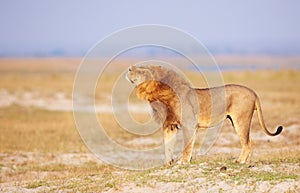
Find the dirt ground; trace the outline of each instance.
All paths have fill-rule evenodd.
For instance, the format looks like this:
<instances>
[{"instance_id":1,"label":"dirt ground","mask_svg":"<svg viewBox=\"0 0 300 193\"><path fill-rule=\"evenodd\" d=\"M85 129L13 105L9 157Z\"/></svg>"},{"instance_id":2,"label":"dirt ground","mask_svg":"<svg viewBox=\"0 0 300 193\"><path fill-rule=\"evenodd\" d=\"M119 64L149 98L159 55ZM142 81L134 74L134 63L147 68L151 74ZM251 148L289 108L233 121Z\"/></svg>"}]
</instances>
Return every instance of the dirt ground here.
<instances>
[{"instance_id":1,"label":"dirt ground","mask_svg":"<svg viewBox=\"0 0 300 193\"><path fill-rule=\"evenodd\" d=\"M242 165L234 163L240 152L239 139L229 121L225 123L219 134L216 141L206 154L201 153L200 145L196 144L192 162L188 165L173 165L169 167L162 166L139 171L130 170L114 167L99 160L85 146L76 128L73 117L71 96L73 81L80 59L43 59L11 60L0 60L0 188L0 192L281 192L300 192L300 84L300 72L286 69L247 71L227 71L223 73L224 81L228 83L233 83L246 85L256 91L260 97L265 121L268 128L273 131L279 125L283 125L284 129L280 136L270 137L265 135L259 125L255 113L252 123L251 134L254 144L254 151L251 163ZM130 138L124 135L115 134L125 144L137 147L147 144L152 145L155 141ZM104 97L100 96L96 104L99 113L107 113L107 104ZM134 109L137 113L145 111L144 106L135 105ZM254 61L271 61L263 59L247 57L247 63ZM108 124L114 125L111 119L107 119ZM280 63L284 63L285 59L280 58ZM235 60L224 57L226 61ZM107 81L108 86L112 83Z\"/></svg>"}]
</instances>

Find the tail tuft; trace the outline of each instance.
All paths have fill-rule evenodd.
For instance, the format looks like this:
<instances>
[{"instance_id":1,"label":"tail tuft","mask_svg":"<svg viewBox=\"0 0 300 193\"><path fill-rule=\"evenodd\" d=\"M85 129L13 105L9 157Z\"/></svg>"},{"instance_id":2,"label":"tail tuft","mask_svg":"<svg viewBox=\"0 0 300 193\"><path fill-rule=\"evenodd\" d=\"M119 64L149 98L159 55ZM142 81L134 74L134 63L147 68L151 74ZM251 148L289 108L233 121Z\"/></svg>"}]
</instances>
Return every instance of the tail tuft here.
<instances>
[{"instance_id":1,"label":"tail tuft","mask_svg":"<svg viewBox=\"0 0 300 193\"><path fill-rule=\"evenodd\" d=\"M266 134L270 136L275 136L281 133L283 129L283 127L281 126L278 127L276 132L274 133L270 133L267 129L264 123L263 119L262 112L259 100L260 99L256 98L255 105L257 112L258 118L260 125Z\"/></svg>"},{"instance_id":2,"label":"tail tuft","mask_svg":"<svg viewBox=\"0 0 300 193\"><path fill-rule=\"evenodd\" d=\"M275 132L274 136L280 134L282 132L283 128L284 127L280 126L277 128L276 134Z\"/></svg>"}]
</instances>

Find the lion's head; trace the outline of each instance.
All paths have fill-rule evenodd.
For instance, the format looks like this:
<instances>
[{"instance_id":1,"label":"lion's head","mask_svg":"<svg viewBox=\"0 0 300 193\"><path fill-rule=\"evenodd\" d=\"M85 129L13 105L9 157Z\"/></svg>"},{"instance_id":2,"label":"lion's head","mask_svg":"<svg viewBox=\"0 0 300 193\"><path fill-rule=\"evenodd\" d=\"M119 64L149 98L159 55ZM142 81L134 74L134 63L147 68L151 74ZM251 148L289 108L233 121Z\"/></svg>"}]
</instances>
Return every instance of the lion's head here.
<instances>
[{"instance_id":1,"label":"lion's head","mask_svg":"<svg viewBox=\"0 0 300 193\"><path fill-rule=\"evenodd\" d=\"M129 67L126 77L126 79L135 85L137 89L137 96L141 99L149 101L153 110L154 118L159 122L163 122L165 116L169 123L176 124L180 123L181 111L181 106L191 102L185 99L189 97L194 93L191 93L192 89L189 82L182 76L179 73L172 69L160 66L154 65L145 65L143 66L133 66Z\"/></svg>"},{"instance_id":2,"label":"lion's head","mask_svg":"<svg viewBox=\"0 0 300 193\"><path fill-rule=\"evenodd\" d=\"M156 80L160 81L163 76L167 73L166 69L165 69L160 66L148 65L146 66L132 66L128 68L128 71L126 75L126 79L137 86L138 85L146 81L152 80Z\"/></svg>"},{"instance_id":3,"label":"lion's head","mask_svg":"<svg viewBox=\"0 0 300 193\"><path fill-rule=\"evenodd\" d=\"M168 68L156 65L145 65L143 66L132 66L128 68L128 71L126 75L126 79L137 86L142 83L151 80L155 80L163 83L167 85L176 91L178 87L178 86L183 87L181 86L190 87L190 85L188 81L173 70Z\"/></svg>"}]
</instances>

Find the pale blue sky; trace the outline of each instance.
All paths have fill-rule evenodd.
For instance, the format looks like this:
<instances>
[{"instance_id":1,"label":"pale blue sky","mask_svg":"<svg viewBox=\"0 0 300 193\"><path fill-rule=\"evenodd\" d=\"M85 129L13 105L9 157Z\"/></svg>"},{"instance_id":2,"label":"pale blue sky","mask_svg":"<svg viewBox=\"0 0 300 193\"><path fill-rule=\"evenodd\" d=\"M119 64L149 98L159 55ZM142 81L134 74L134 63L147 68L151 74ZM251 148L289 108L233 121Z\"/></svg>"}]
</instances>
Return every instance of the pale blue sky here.
<instances>
[{"instance_id":1,"label":"pale blue sky","mask_svg":"<svg viewBox=\"0 0 300 193\"><path fill-rule=\"evenodd\" d=\"M157 0L147 1L118 1L114 0L108 1L98 1L94 0L88 1L68 0L70 1L48 0L41 1L35 0L18 1L14 0L0 0L0 55L43 55L62 52L72 55L83 54L98 41L113 32L122 28L142 24L160 24L173 26L181 29L193 35L214 52L224 52L251 53L300 54L300 1L294 0L259 0L245 1L233 0L219 1L215 0L209 1L181 1L177 3L171 0L161 1Z\"/></svg>"}]
</instances>

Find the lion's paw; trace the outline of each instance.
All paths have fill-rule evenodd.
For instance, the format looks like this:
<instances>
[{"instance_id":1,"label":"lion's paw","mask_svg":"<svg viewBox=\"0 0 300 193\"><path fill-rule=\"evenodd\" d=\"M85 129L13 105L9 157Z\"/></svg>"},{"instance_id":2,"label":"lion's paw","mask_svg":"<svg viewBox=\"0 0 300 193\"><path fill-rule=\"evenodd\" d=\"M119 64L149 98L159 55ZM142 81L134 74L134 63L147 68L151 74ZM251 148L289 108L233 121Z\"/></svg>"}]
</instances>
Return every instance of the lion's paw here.
<instances>
[{"instance_id":1,"label":"lion's paw","mask_svg":"<svg viewBox=\"0 0 300 193\"><path fill-rule=\"evenodd\" d=\"M168 161L167 160L164 164L164 166L171 166L174 162L173 158L172 160Z\"/></svg>"}]
</instances>

